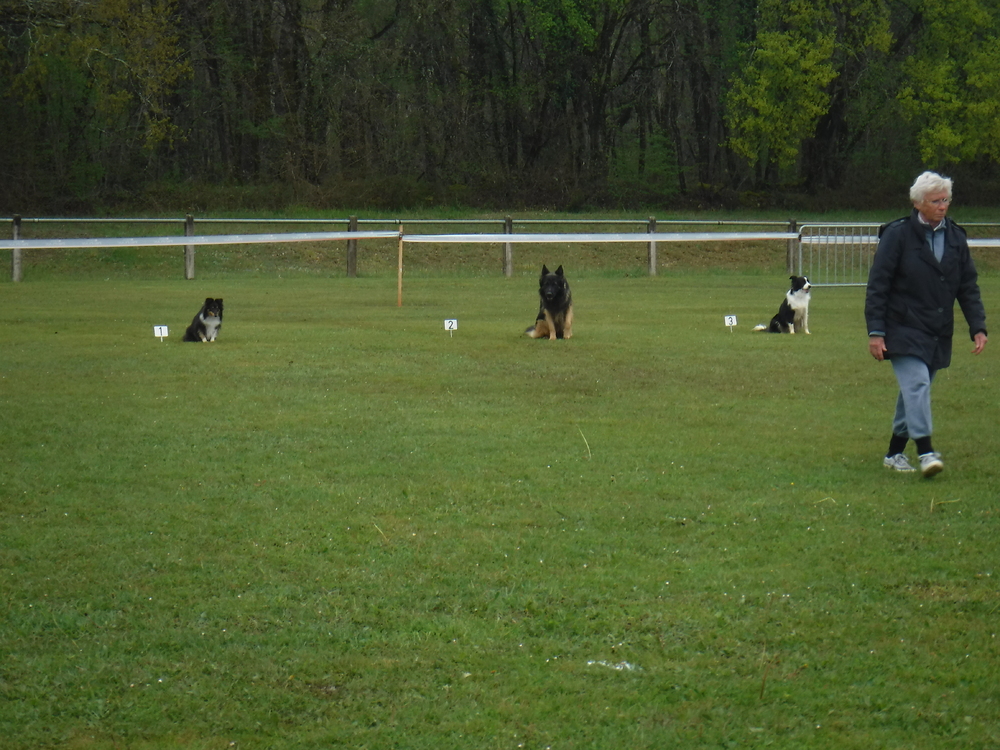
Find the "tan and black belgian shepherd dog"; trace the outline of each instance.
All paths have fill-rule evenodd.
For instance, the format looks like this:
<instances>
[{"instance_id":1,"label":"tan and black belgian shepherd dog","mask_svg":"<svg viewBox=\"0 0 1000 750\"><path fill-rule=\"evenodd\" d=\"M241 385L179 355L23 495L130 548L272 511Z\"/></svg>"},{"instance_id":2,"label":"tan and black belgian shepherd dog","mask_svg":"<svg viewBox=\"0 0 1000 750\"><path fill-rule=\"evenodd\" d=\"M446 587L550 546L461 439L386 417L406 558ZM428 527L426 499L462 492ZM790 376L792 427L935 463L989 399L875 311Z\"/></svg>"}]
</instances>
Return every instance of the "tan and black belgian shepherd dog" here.
<instances>
[{"instance_id":1,"label":"tan and black belgian shepherd dog","mask_svg":"<svg viewBox=\"0 0 1000 750\"><path fill-rule=\"evenodd\" d=\"M561 265L552 273L543 265L539 282L540 307L535 323L524 332L531 338L567 339L572 338L573 308L570 287L566 279Z\"/></svg>"}]
</instances>

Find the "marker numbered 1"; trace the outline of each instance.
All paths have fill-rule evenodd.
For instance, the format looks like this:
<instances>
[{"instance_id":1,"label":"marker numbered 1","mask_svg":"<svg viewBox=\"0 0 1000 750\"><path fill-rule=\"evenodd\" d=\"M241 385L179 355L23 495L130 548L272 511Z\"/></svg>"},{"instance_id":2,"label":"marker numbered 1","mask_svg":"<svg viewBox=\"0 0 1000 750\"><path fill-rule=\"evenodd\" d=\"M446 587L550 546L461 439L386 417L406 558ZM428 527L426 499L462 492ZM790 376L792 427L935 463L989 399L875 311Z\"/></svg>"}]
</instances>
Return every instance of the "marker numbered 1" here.
<instances>
[{"instance_id":1,"label":"marker numbered 1","mask_svg":"<svg viewBox=\"0 0 1000 750\"><path fill-rule=\"evenodd\" d=\"M162 343L163 338L168 336L168 326L153 326L154 336L159 337Z\"/></svg>"}]
</instances>

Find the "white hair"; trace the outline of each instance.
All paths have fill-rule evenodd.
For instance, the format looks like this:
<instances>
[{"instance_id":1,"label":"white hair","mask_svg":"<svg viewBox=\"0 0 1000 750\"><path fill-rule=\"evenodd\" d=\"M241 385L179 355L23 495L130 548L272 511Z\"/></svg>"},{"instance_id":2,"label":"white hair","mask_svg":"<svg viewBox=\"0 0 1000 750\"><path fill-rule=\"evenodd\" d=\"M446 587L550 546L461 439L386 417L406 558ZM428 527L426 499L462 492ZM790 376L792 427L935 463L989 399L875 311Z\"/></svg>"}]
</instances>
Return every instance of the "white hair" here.
<instances>
[{"instance_id":1,"label":"white hair","mask_svg":"<svg viewBox=\"0 0 1000 750\"><path fill-rule=\"evenodd\" d=\"M931 171L925 171L917 177L910 189L909 195L912 202L917 203L921 202L929 193L946 192L949 199L952 194L952 187L953 183L952 179Z\"/></svg>"}]
</instances>

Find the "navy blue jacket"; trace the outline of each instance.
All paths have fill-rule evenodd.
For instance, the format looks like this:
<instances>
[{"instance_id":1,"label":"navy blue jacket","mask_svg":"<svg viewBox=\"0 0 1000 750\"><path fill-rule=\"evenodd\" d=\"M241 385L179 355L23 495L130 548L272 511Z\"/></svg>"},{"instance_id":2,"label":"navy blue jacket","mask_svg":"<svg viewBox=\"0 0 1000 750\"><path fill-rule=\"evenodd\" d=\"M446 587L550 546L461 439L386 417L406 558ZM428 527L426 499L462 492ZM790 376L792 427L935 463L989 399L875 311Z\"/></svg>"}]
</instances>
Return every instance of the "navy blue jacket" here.
<instances>
[{"instance_id":1,"label":"navy blue jacket","mask_svg":"<svg viewBox=\"0 0 1000 750\"><path fill-rule=\"evenodd\" d=\"M934 256L927 238L925 225L921 224L915 208L910 216L880 227L878 246L868 278L865 313L869 335L884 334L887 357L909 355L919 357L934 371L950 365L954 327L954 305L957 300L968 324L970 339L978 332L986 332L985 313L979 289L977 272L968 247L965 230L946 218L945 252L940 263Z\"/></svg>"}]
</instances>

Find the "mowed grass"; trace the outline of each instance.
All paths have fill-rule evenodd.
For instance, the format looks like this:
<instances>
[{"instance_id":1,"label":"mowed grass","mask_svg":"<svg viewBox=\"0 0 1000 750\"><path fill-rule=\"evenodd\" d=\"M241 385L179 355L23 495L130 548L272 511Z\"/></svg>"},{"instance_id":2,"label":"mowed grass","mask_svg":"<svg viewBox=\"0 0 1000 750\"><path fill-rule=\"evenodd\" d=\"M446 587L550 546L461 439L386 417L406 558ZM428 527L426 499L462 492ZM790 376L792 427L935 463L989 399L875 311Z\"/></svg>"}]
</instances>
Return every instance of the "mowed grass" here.
<instances>
[{"instance_id":1,"label":"mowed grass","mask_svg":"<svg viewBox=\"0 0 1000 750\"><path fill-rule=\"evenodd\" d=\"M408 278L399 308L394 277L281 279L219 275L195 281L56 277L0 286L0 593L0 746L7 748L666 748L670 747L889 748L991 747L1000 744L999 573L996 351L972 358L964 334L935 386L936 443L947 469L932 481L882 468L895 389L890 369L867 356L861 288L815 290L809 336L773 336L749 330L775 313L786 274L688 273L633 277L568 269L577 305L572 341L532 341L522 335L536 313L536 275ZM213 345L181 343L182 331L206 295L225 297L225 325ZM981 279L988 312L998 309L1000 278ZM153 325L170 325L166 341L153 337ZM442 327L445 317L460 321L452 336Z\"/></svg>"}]
</instances>

